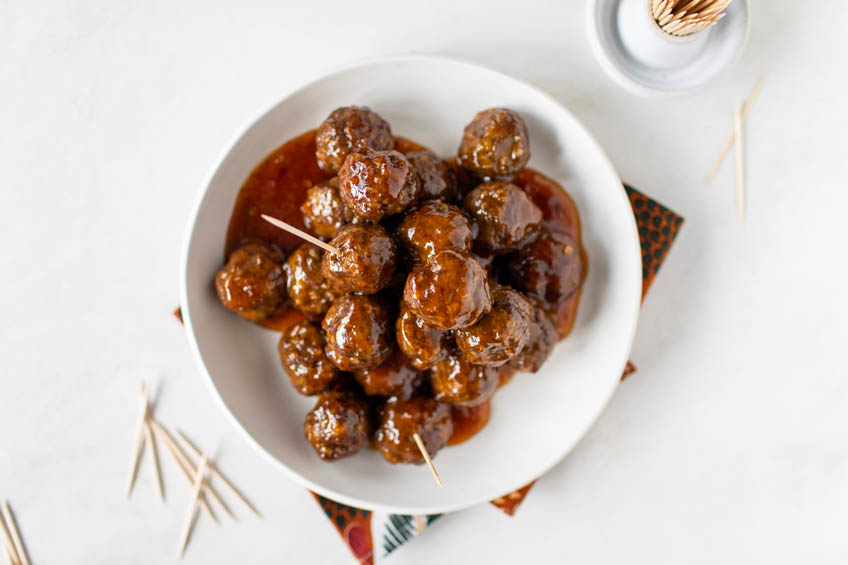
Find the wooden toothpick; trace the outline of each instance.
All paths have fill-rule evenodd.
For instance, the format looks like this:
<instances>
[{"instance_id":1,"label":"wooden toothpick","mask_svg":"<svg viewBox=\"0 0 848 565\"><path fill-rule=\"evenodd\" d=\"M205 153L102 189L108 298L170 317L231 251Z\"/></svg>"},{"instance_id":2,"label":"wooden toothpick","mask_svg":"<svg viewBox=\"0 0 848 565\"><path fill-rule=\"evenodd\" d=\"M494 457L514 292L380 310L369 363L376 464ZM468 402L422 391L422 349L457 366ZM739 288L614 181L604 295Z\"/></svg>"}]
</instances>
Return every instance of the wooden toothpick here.
<instances>
[{"instance_id":1,"label":"wooden toothpick","mask_svg":"<svg viewBox=\"0 0 848 565\"><path fill-rule=\"evenodd\" d=\"M131 494L137 473L139 463L143 449L145 440L145 434L144 430L149 408L149 389L146 382L142 382L141 389L140 412L137 428L135 441L133 447L130 464L130 471L126 494L128 498Z\"/></svg>"},{"instance_id":2,"label":"wooden toothpick","mask_svg":"<svg viewBox=\"0 0 848 565\"><path fill-rule=\"evenodd\" d=\"M145 432L145 440L149 447L151 454L151 459L154 470L154 475L160 497L163 502L165 501L165 493L162 479L161 470L158 453L158 449L156 445L150 422L149 416L145 421L144 434Z\"/></svg>"},{"instance_id":3,"label":"wooden toothpick","mask_svg":"<svg viewBox=\"0 0 848 565\"><path fill-rule=\"evenodd\" d=\"M724 11L732 0L670 0L658 1L652 0L651 5L652 16L659 27L665 32L671 35L678 36L688 35L714 25L726 15Z\"/></svg>"},{"instance_id":4,"label":"wooden toothpick","mask_svg":"<svg viewBox=\"0 0 848 565\"><path fill-rule=\"evenodd\" d=\"M737 196L738 221L740 226L744 225L745 205L744 168L743 134L741 108L737 102L734 109L734 128L736 140L736 174Z\"/></svg>"},{"instance_id":5,"label":"wooden toothpick","mask_svg":"<svg viewBox=\"0 0 848 565\"><path fill-rule=\"evenodd\" d=\"M30 565L29 559L14 517L8 504L8 501L4 501L2 507L3 520L4 520L9 531L10 531L18 561L22 565Z\"/></svg>"},{"instance_id":6,"label":"wooden toothpick","mask_svg":"<svg viewBox=\"0 0 848 565\"><path fill-rule=\"evenodd\" d=\"M201 458L194 481L192 494L188 511L179 543L178 552L178 557L182 558L186 546L195 520L198 501L202 490L206 468L207 457L204 452Z\"/></svg>"},{"instance_id":7,"label":"wooden toothpick","mask_svg":"<svg viewBox=\"0 0 848 565\"><path fill-rule=\"evenodd\" d=\"M318 246L331 253L338 255L340 254L338 249L303 231L279 219L263 214L260 216L267 222L275 226Z\"/></svg>"},{"instance_id":8,"label":"wooden toothpick","mask_svg":"<svg viewBox=\"0 0 848 565\"><path fill-rule=\"evenodd\" d=\"M5 519L0 514L0 534L2 534L2 540L8 557L12 565L17 565L20 563L16 549L10 533L10 529L11 525L7 526Z\"/></svg>"},{"instance_id":9,"label":"wooden toothpick","mask_svg":"<svg viewBox=\"0 0 848 565\"><path fill-rule=\"evenodd\" d=\"M439 475L425 446L419 434L415 431L413 438L433 476L438 486L442 487L443 485Z\"/></svg>"},{"instance_id":10,"label":"wooden toothpick","mask_svg":"<svg viewBox=\"0 0 848 565\"><path fill-rule=\"evenodd\" d=\"M233 495L237 498L252 512L258 517L262 517L260 513L244 495L221 473L213 463L209 462L207 464L210 474L221 481ZM181 431L177 429L176 434L181 441L183 445L197 457L201 456L201 452Z\"/></svg>"},{"instance_id":11,"label":"wooden toothpick","mask_svg":"<svg viewBox=\"0 0 848 565\"><path fill-rule=\"evenodd\" d=\"M724 158L730 149L735 139L735 128L733 128L727 138L706 178L706 182L710 182L714 177L718 170ZM766 74L762 74L758 79L751 93L745 103L742 109L742 121L746 119L747 115L758 95L763 85Z\"/></svg>"},{"instance_id":12,"label":"wooden toothpick","mask_svg":"<svg viewBox=\"0 0 848 565\"><path fill-rule=\"evenodd\" d=\"M154 430L161 438L169 451L174 458L190 485L193 483L196 470L194 466L187 458L168 431L153 419L152 423ZM208 483L204 483L204 494L211 496L232 518L232 514L227 506L220 498L212 487ZM217 525L218 520L216 515L208 503L205 496L202 496L199 503L202 510L206 512Z\"/></svg>"}]
</instances>

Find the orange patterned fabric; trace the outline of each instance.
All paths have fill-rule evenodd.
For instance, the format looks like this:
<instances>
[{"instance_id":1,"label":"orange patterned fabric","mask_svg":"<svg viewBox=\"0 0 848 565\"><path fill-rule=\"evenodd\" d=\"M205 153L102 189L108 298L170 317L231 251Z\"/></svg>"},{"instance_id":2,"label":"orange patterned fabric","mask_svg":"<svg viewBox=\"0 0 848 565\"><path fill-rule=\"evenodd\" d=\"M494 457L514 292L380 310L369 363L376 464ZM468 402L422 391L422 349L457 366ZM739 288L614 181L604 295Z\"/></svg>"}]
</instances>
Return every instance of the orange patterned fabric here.
<instances>
[{"instance_id":1,"label":"orange patterned fabric","mask_svg":"<svg viewBox=\"0 0 848 565\"><path fill-rule=\"evenodd\" d=\"M373 549L373 541L371 529L371 521L372 515L370 511L344 505L314 493L312 494L355 557L363 565L373 565L374 560Z\"/></svg>"},{"instance_id":2,"label":"orange patterned fabric","mask_svg":"<svg viewBox=\"0 0 848 565\"><path fill-rule=\"evenodd\" d=\"M517 490L491 501L492 504L510 516L514 515L519 505L521 504L536 481L535 480L525 486Z\"/></svg>"}]
</instances>

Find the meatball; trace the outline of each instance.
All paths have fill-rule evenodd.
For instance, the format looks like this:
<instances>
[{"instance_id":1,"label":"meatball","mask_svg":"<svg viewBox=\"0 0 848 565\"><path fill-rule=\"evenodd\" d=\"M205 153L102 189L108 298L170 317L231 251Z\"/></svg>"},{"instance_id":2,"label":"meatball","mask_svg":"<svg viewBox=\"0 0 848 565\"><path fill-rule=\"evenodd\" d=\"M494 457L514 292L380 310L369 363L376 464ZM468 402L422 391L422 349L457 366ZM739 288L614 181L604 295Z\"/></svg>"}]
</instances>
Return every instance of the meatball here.
<instances>
[{"instance_id":1,"label":"meatball","mask_svg":"<svg viewBox=\"0 0 848 565\"><path fill-rule=\"evenodd\" d=\"M348 155L339 172L340 194L345 203L359 218L377 222L383 218L402 212L416 199L419 189L419 178L403 154L393 150L379 151L364 149Z\"/></svg>"},{"instance_id":2,"label":"meatball","mask_svg":"<svg viewBox=\"0 0 848 565\"><path fill-rule=\"evenodd\" d=\"M520 371L536 372L546 360L557 342L559 334L553 315L548 311L543 302L533 297L528 297L531 310L530 331L528 342L520 352L509 360L508 365Z\"/></svg>"},{"instance_id":3,"label":"meatball","mask_svg":"<svg viewBox=\"0 0 848 565\"><path fill-rule=\"evenodd\" d=\"M452 330L468 326L474 323L491 308L491 296L485 269L469 255L452 250L444 250L434 255L428 263L414 267L405 284L403 299L408 308L427 324L441 330Z\"/></svg>"},{"instance_id":4,"label":"meatball","mask_svg":"<svg viewBox=\"0 0 848 565\"><path fill-rule=\"evenodd\" d=\"M499 380L498 370L494 368L474 365L459 356L450 356L436 364L430 371L430 381L435 399L439 401L454 405L467 406L476 406L489 399L494 393L497 388Z\"/></svg>"},{"instance_id":5,"label":"meatball","mask_svg":"<svg viewBox=\"0 0 848 565\"><path fill-rule=\"evenodd\" d=\"M410 398L423 380L422 376L400 350L396 350L384 363L375 367L359 369L354 372L355 378L362 386L366 394L370 396L398 397L404 399Z\"/></svg>"},{"instance_id":6,"label":"meatball","mask_svg":"<svg viewBox=\"0 0 848 565\"><path fill-rule=\"evenodd\" d=\"M302 213L305 226L320 238L331 238L335 236L341 227L353 221L354 217L353 213L344 203L338 191L339 184L338 177L333 178L309 189L305 200L300 209Z\"/></svg>"},{"instance_id":7,"label":"meatball","mask_svg":"<svg viewBox=\"0 0 848 565\"><path fill-rule=\"evenodd\" d=\"M570 297L582 282L583 262L577 243L568 234L543 228L536 236L524 243L510 259L508 265L509 276L516 287L522 288L529 294L537 297L551 304L557 304Z\"/></svg>"},{"instance_id":8,"label":"meatball","mask_svg":"<svg viewBox=\"0 0 848 565\"><path fill-rule=\"evenodd\" d=\"M304 243L295 250L286 261L287 290L290 298L296 307L311 316L317 316L326 312L338 294L331 289L322 271L322 256L324 252L319 248L309 243Z\"/></svg>"},{"instance_id":9,"label":"meatball","mask_svg":"<svg viewBox=\"0 0 848 565\"><path fill-rule=\"evenodd\" d=\"M367 403L353 392L345 391L329 391L322 394L312 410L307 413L304 425L305 436L321 459L331 461L350 455L367 445L369 440L369 416Z\"/></svg>"},{"instance_id":10,"label":"meatball","mask_svg":"<svg viewBox=\"0 0 848 565\"><path fill-rule=\"evenodd\" d=\"M462 356L472 364L496 367L502 365L519 352L528 342L530 335L531 312L530 305L523 295L509 287L492 284L491 289L493 302L492 309L472 326L456 330L455 335L456 343L462 352Z\"/></svg>"},{"instance_id":11,"label":"meatball","mask_svg":"<svg viewBox=\"0 0 848 565\"><path fill-rule=\"evenodd\" d=\"M285 280L282 255L275 249L266 245L250 242L232 253L227 264L216 274L215 285L218 296L224 306L251 321L262 321L275 312L284 300Z\"/></svg>"},{"instance_id":12,"label":"meatball","mask_svg":"<svg viewBox=\"0 0 848 565\"><path fill-rule=\"evenodd\" d=\"M328 173L337 173L348 154L358 149L367 148L378 150L389 150L395 145L389 124L380 116L366 107L351 106L336 109L321 123L316 132L316 156L319 167Z\"/></svg>"},{"instance_id":13,"label":"meatball","mask_svg":"<svg viewBox=\"0 0 848 565\"><path fill-rule=\"evenodd\" d=\"M428 369L448 355L447 347L448 343L447 336L444 332L428 325L419 317L410 311L408 307L402 303L400 313L396 321L396 340L400 349L417 369L422 370Z\"/></svg>"},{"instance_id":14,"label":"meatball","mask_svg":"<svg viewBox=\"0 0 848 565\"><path fill-rule=\"evenodd\" d=\"M484 179L510 179L525 166L530 157L529 137L523 118L517 113L511 110L502 108L493 108L479 112L465 128L458 152L458 161L463 168Z\"/></svg>"},{"instance_id":15,"label":"meatball","mask_svg":"<svg viewBox=\"0 0 848 565\"><path fill-rule=\"evenodd\" d=\"M438 450L446 445L453 431L450 407L431 398L422 396L417 396L407 400L394 399L387 402L381 412L381 422L375 436L376 445L386 460L392 463L404 463L421 464L425 461L413 437L415 433L419 435L430 457L434 458Z\"/></svg>"},{"instance_id":16,"label":"meatball","mask_svg":"<svg viewBox=\"0 0 848 565\"><path fill-rule=\"evenodd\" d=\"M331 362L343 371L376 366L385 361L392 352L393 346L389 308L381 298L368 295L353 295L348 294L340 297L335 300L323 319L322 326L327 336L326 353Z\"/></svg>"},{"instance_id":17,"label":"meatball","mask_svg":"<svg viewBox=\"0 0 848 565\"><path fill-rule=\"evenodd\" d=\"M445 249L452 249L470 253L472 244L472 233L470 224L460 209L452 205L437 201L430 201L423 204L417 209L407 214L400 225L397 233L400 241L412 263L425 263L437 253Z\"/></svg>"},{"instance_id":18,"label":"meatball","mask_svg":"<svg viewBox=\"0 0 848 565\"><path fill-rule=\"evenodd\" d=\"M313 395L322 392L338 376L339 371L326 357L324 348L325 344L325 338L319 327L311 322L304 320L283 331L278 344L278 350L281 362L295 389L303 395Z\"/></svg>"},{"instance_id":19,"label":"meatball","mask_svg":"<svg viewBox=\"0 0 848 565\"><path fill-rule=\"evenodd\" d=\"M430 150L421 150L404 154L421 182L418 196L419 200L439 199L448 201L453 198L457 190L457 182L452 168L448 162L440 158Z\"/></svg>"},{"instance_id":20,"label":"meatball","mask_svg":"<svg viewBox=\"0 0 848 565\"><path fill-rule=\"evenodd\" d=\"M501 253L510 251L517 247L526 236L536 229L542 218L542 212L523 190L512 184L500 180L482 184L466 195L463 205L476 223L478 228L477 243L483 250L494 253Z\"/></svg>"},{"instance_id":21,"label":"meatball","mask_svg":"<svg viewBox=\"0 0 848 565\"><path fill-rule=\"evenodd\" d=\"M330 243L340 254L325 252L323 260L323 273L333 289L340 293L354 292L373 294L385 287L391 281L397 262L397 252L394 240L384 228L378 224L357 224L343 227Z\"/></svg>"}]
</instances>

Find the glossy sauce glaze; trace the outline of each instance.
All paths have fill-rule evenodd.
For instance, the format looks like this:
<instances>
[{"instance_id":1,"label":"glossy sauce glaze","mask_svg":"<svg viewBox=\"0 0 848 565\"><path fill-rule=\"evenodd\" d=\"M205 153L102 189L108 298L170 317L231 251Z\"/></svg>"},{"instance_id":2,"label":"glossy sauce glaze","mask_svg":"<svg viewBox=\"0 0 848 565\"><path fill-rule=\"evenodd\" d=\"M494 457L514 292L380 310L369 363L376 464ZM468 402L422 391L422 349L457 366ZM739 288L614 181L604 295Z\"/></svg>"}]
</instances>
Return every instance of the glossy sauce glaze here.
<instances>
[{"instance_id":1,"label":"glossy sauce glaze","mask_svg":"<svg viewBox=\"0 0 848 565\"><path fill-rule=\"evenodd\" d=\"M301 229L306 229L300 209L309 188L332 177L319 168L315 155L315 130L310 130L290 140L274 151L253 170L238 194L229 225L225 247L225 259L236 249L248 242L264 242L277 247L286 257L302 243L300 239L265 222L259 215L265 214L279 218ZM558 183L531 168L525 168L518 173L512 182L524 190L544 214L542 223L553 230L567 233L579 244L585 277L588 263L581 239L579 214L573 200ZM451 414L455 428L448 444L455 445L470 438L486 425L491 413L491 400L473 407L452 407ZM569 334L575 321L580 295L579 287L569 298L557 306L557 323L561 340ZM304 319L305 315L288 302L261 324L267 328L282 331ZM402 153L421 150L425 147L405 138L395 137L394 149ZM499 387L512 380L515 371L504 364L499 371ZM461 186L467 183L467 177L455 167L456 159L451 159Z\"/></svg>"}]
</instances>

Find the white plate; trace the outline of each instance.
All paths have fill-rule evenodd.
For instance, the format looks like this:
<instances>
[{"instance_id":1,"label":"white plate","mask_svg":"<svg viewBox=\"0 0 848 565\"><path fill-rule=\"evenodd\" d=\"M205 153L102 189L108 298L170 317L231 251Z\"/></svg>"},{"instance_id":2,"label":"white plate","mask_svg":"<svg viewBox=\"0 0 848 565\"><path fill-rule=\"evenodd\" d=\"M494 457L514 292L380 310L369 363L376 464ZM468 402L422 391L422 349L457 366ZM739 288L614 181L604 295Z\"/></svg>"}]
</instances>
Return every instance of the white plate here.
<instances>
[{"instance_id":1,"label":"white plate","mask_svg":"<svg viewBox=\"0 0 848 565\"><path fill-rule=\"evenodd\" d=\"M617 385L630 350L640 304L641 266L639 242L633 214L618 176L598 144L574 116L553 98L518 80L475 65L435 57L401 56L364 61L331 73L295 91L251 123L226 152L204 187L187 232L182 276L182 309L190 344L199 367L237 427L254 446L287 475L312 490L346 504L406 514L420 514L453 511L487 501L521 487L546 472L572 449L600 414ZM439 451L435 461L446 486L438 489L425 466L390 465L371 449L333 463L321 462L303 436L303 417L315 401L295 393L281 367L275 347L278 335L241 319L219 305L211 281L221 265L226 231L237 192L255 165L286 140L315 127L337 106L367 104L390 122L393 132L425 144L444 156L454 155L464 127L480 109L502 105L522 113L529 127L532 156L529 165L559 181L575 199L583 224L583 240L590 262L575 328L537 374L519 374L494 396L491 422L469 442Z\"/></svg>"}]
</instances>

